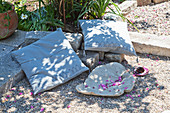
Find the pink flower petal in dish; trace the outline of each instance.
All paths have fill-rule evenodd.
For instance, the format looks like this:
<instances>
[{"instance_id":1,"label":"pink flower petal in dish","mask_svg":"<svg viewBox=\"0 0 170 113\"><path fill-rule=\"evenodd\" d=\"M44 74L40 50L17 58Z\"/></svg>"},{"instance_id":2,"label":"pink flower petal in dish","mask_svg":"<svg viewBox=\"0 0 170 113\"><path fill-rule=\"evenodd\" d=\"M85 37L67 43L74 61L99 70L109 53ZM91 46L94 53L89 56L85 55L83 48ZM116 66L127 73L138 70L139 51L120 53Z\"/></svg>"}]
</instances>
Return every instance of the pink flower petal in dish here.
<instances>
[{"instance_id":1,"label":"pink flower petal in dish","mask_svg":"<svg viewBox=\"0 0 170 113\"><path fill-rule=\"evenodd\" d=\"M106 88L106 85L105 84L101 84L102 87L105 88Z\"/></svg>"},{"instance_id":2,"label":"pink flower petal in dish","mask_svg":"<svg viewBox=\"0 0 170 113\"><path fill-rule=\"evenodd\" d=\"M67 108L70 108L71 106L72 105L68 105Z\"/></svg>"},{"instance_id":3,"label":"pink flower petal in dish","mask_svg":"<svg viewBox=\"0 0 170 113\"><path fill-rule=\"evenodd\" d=\"M33 94L33 92L30 92L30 96L34 95Z\"/></svg>"},{"instance_id":4,"label":"pink flower petal in dish","mask_svg":"<svg viewBox=\"0 0 170 113\"><path fill-rule=\"evenodd\" d=\"M119 80L115 80L115 82L119 82Z\"/></svg>"},{"instance_id":5,"label":"pink flower petal in dish","mask_svg":"<svg viewBox=\"0 0 170 113\"><path fill-rule=\"evenodd\" d=\"M118 86L122 84L120 83L119 81Z\"/></svg>"},{"instance_id":6,"label":"pink flower petal in dish","mask_svg":"<svg viewBox=\"0 0 170 113\"><path fill-rule=\"evenodd\" d=\"M125 89L129 88L127 87L123 88Z\"/></svg>"},{"instance_id":7,"label":"pink flower petal in dish","mask_svg":"<svg viewBox=\"0 0 170 113\"><path fill-rule=\"evenodd\" d=\"M139 98L141 95L138 95Z\"/></svg>"},{"instance_id":8,"label":"pink flower petal in dish","mask_svg":"<svg viewBox=\"0 0 170 113\"><path fill-rule=\"evenodd\" d=\"M128 93L126 96L127 97L129 97Z\"/></svg>"},{"instance_id":9,"label":"pink flower petal in dish","mask_svg":"<svg viewBox=\"0 0 170 113\"><path fill-rule=\"evenodd\" d=\"M136 77L134 73L132 76L135 77Z\"/></svg>"},{"instance_id":10,"label":"pink flower petal in dish","mask_svg":"<svg viewBox=\"0 0 170 113\"><path fill-rule=\"evenodd\" d=\"M21 91L19 94L20 95L22 95Z\"/></svg>"},{"instance_id":11,"label":"pink flower petal in dish","mask_svg":"<svg viewBox=\"0 0 170 113\"><path fill-rule=\"evenodd\" d=\"M110 82L114 83L113 79L112 81L111 79Z\"/></svg>"},{"instance_id":12,"label":"pink flower petal in dish","mask_svg":"<svg viewBox=\"0 0 170 113\"><path fill-rule=\"evenodd\" d=\"M34 108L31 104L31 109L33 109Z\"/></svg>"},{"instance_id":13,"label":"pink flower petal in dish","mask_svg":"<svg viewBox=\"0 0 170 113\"><path fill-rule=\"evenodd\" d=\"M100 89L100 85L99 84L98 89Z\"/></svg>"},{"instance_id":14,"label":"pink flower petal in dish","mask_svg":"<svg viewBox=\"0 0 170 113\"><path fill-rule=\"evenodd\" d=\"M132 95L129 95L129 97L133 98Z\"/></svg>"},{"instance_id":15,"label":"pink flower petal in dish","mask_svg":"<svg viewBox=\"0 0 170 113\"><path fill-rule=\"evenodd\" d=\"M106 82L109 82L109 80L106 80Z\"/></svg>"},{"instance_id":16,"label":"pink flower petal in dish","mask_svg":"<svg viewBox=\"0 0 170 113\"><path fill-rule=\"evenodd\" d=\"M85 85L85 88L89 87L87 86L89 85Z\"/></svg>"},{"instance_id":17,"label":"pink flower petal in dish","mask_svg":"<svg viewBox=\"0 0 170 113\"><path fill-rule=\"evenodd\" d=\"M146 90L149 90L149 88L146 88Z\"/></svg>"},{"instance_id":18,"label":"pink flower petal in dish","mask_svg":"<svg viewBox=\"0 0 170 113\"><path fill-rule=\"evenodd\" d=\"M116 86L116 83L113 83L112 86Z\"/></svg>"},{"instance_id":19,"label":"pink flower petal in dish","mask_svg":"<svg viewBox=\"0 0 170 113\"><path fill-rule=\"evenodd\" d=\"M16 90L12 88L11 91L12 91Z\"/></svg>"},{"instance_id":20,"label":"pink flower petal in dish","mask_svg":"<svg viewBox=\"0 0 170 113\"><path fill-rule=\"evenodd\" d=\"M45 109L46 108L41 108L40 112L43 112Z\"/></svg>"}]
</instances>

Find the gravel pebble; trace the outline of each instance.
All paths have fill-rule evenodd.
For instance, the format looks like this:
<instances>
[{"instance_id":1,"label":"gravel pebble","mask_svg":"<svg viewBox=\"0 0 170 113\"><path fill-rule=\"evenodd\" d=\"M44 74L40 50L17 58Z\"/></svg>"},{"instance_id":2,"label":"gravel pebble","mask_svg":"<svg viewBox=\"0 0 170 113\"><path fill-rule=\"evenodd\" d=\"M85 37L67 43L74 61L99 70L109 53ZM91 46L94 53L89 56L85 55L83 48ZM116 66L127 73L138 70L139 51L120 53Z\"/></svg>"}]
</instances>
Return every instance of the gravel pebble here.
<instances>
[{"instance_id":1,"label":"gravel pebble","mask_svg":"<svg viewBox=\"0 0 170 113\"><path fill-rule=\"evenodd\" d=\"M126 17L138 28L141 33L146 33L155 34L159 36L162 35L166 35L166 36L170 35L170 1L168 2L164 2L159 4L151 5L153 6L148 5L146 6L138 7L133 11L129 13ZM133 25L128 24L128 30L131 31L135 32L136 31L134 27L131 26Z\"/></svg>"},{"instance_id":2,"label":"gravel pebble","mask_svg":"<svg viewBox=\"0 0 170 113\"><path fill-rule=\"evenodd\" d=\"M136 80L134 88L130 93L126 93L119 97L101 97L79 94L75 89L76 85L84 82L88 75L84 73L74 79L49 91L40 94L35 96L29 94L33 92L31 87L27 79L25 78L9 91L1 96L0 103L0 112L41 112L44 107L44 112L53 112L66 113L68 112L73 113L77 113L81 112L86 113L91 112L95 113L104 112L111 112L120 113L125 112L123 113L130 112L153 112L155 113L164 111L170 109L170 102L166 100L170 100L170 87L168 86L170 83L169 79L170 75L170 62L169 57L163 57L151 55L145 54L138 54L139 58L139 63L136 62L136 57L132 56L124 56L128 63L123 64L130 72L132 74L134 68L140 66L146 66L149 70L149 74L143 77L136 77ZM155 84L158 83L162 88L159 89ZM22 95L18 94L22 91ZM68 106L72 106L69 109ZM157 61L157 57L159 60Z\"/></svg>"}]
</instances>

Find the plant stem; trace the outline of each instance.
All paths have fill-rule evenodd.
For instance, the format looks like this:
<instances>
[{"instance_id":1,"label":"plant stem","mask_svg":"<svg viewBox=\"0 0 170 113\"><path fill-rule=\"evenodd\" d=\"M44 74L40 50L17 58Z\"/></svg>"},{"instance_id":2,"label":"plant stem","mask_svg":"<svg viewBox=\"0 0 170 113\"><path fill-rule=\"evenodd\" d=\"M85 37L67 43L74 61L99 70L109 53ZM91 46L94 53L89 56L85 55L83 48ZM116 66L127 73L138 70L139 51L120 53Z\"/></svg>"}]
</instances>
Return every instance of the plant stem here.
<instances>
[{"instance_id":1,"label":"plant stem","mask_svg":"<svg viewBox=\"0 0 170 113\"><path fill-rule=\"evenodd\" d=\"M41 0L39 0L39 8L40 20L41 18Z\"/></svg>"},{"instance_id":2,"label":"plant stem","mask_svg":"<svg viewBox=\"0 0 170 113\"><path fill-rule=\"evenodd\" d=\"M65 11L65 0L63 0L63 10L64 22L64 30L66 28L66 24Z\"/></svg>"}]
</instances>

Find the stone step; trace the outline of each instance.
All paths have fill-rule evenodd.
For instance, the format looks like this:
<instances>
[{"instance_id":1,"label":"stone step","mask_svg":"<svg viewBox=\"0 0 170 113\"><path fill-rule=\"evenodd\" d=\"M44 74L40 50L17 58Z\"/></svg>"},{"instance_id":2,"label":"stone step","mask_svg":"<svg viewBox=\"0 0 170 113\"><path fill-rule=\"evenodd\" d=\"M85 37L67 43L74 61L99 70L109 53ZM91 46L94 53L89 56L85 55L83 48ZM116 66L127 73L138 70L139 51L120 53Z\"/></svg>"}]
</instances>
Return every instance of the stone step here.
<instances>
[{"instance_id":1,"label":"stone step","mask_svg":"<svg viewBox=\"0 0 170 113\"><path fill-rule=\"evenodd\" d=\"M16 30L14 34L8 38L1 40L0 41L0 94L4 93L11 89L12 87L13 86L18 82L24 77L24 73L21 68L19 64L13 59L12 59L11 55L11 51L15 50L13 49L18 49L19 46L23 43L24 43L25 39L26 32L24 31Z\"/></svg>"},{"instance_id":2,"label":"stone step","mask_svg":"<svg viewBox=\"0 0 170 113\"><path fill-rule=\"evenodd\" d=\"M122 13L124 16L128 14L132 11L136 9L137 7L137 1L125 1L119 5L120 10L121 8Z\"/></svg>"},{"instance_id":3,"label":"stone step","mask_svg":"<svg viewBox=\"0 0 170 113\"><path fill-rule=\"evenodd\" d=\"M14 34L8 38L1 40L0 41L0 57L5 55L9 53L14 49L17 48L24 42L26 33L25 31L16 30Z\"/></svg>"},{"instance_id":4,"label":"stone step","mask_svg":"<svg viewBox=\"0 0 170 113\"><path fill-rule=\"evenodd\" d=\"M121 63L124 59L124 54L112 53L105 53L105 59L108 61L113 62L117 62Z\"/></svg>"},{"instance_id":5,"label":"stone step","mask_svg":"<svg viewBox=\"0 0 170 113\"><path fill-rule=\"evenodd\" d=\"M134 32L129 32L130 37L136 51L136 52L141 53L145 53L157 55L163 56L167 56L170 57L170 37L168 36L159 36L151 34L145 34Z\"/></svg>"},{"instance_id":6,"label":"stone step","mask_svg":"<svg viewBox=\"0 0 170 113\"><path fill-rule=\"evenodd\" d=\"M52 32L42 31L29 31L31 32L27 32L25 38L25 46L30 44L42 38ZM83 38L82 34L78 33L68 33L64 32L64 34L70 43L72 47L74 50L75 51L76 51L80 48L80 44L81 44Z\"/></svg>"},{"instance_id":7,"label":"stone step","mask_svg":"<svg viewBox=\"0 0 170 113\"><path fill-rule=\"evenodd\" d=\"M164 2L169 0L153 0L154 3L159 3Z\"/></svg>"},{"instance_id":8,"label":"stone step","mask_svg":"<svg viewBox=\"0 0 170 113\"><path fill-rule=\"evenodd\" d=\"M139 6L143 6L151 4L152 0L137 0L137 5Z\"/></svg>"},{"instance_id":9,"label":"stone step","mask_svg":"<svg viewBox=\"0 0 170 113\"><path fill-rule=\"evenodd\" d=\"M98 52L86 51L84 56L83 51L84 50L78 50L77 54L83 63L91 70L92 70L98 65L99 61L99 53Z\"/></svg>"},{"instance_id":10,"label":"stone step","mask_svg":"<svg viewBox=\"0 0 170 113\"><path fill-rule=\"evenodd\" d=\"M12 60L11 53L10 53L8 54L7 54L3 56L0 57L0 94L6 93L8 91L14 86L15 86L15 84L22 80L25 76L24 73L21 68L19 64L13 59Z\"/></svg>"},{"instance_id":11,"label":"stone step","mask_svg":"<svg viewBox=\"0 0 170 113\"><path fill-rule=\"evenodd\" d=\"M0 42L0 57L1 57L11 52L14 48L15 47L4 44L1 44Z\"/></svg>"}]
</instances>

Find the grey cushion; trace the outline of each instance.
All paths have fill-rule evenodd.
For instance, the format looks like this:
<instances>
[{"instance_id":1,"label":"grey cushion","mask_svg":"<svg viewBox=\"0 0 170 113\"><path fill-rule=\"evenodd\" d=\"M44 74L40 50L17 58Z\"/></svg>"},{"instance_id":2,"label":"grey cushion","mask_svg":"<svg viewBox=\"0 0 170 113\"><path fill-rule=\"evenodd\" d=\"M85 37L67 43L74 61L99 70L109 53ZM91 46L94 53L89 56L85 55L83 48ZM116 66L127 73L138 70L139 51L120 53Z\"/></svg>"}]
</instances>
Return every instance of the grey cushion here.
<instances>
[{"instance_id":1,"label":"grey cushion","mask_svg":"<svg viewBox=\"0 0 170 113\"><path fill-rule=\"evenodd\" d=\"M64 35L61 29L58 29L58 30L48 35L36 42L19 50L13 52L12 54L17 60L21 65L22 68L26 74L27 77L34 91L34 94L36 94L43 91L51 89L58 85L62 84L73 78L77 76L83 72L88 70L88 69L81 61L72 48L69 42Z\"/></svg>"},{"instance_id":2,"label":"grey cushion","mask_svg":"<svg viewBox=\"0 0 170 113\"><path fill-rule=\"evenodd\" d=\"M85 50L102 51L107 52L120 53L130 55L136 55L136 53L131 41L129 35L127 28L127 23L125 22L117 22L109 20L79 20L80 26L81 26L84 37L84 41L85 45L84 46Z\"/></svg>"}]
</instances>

